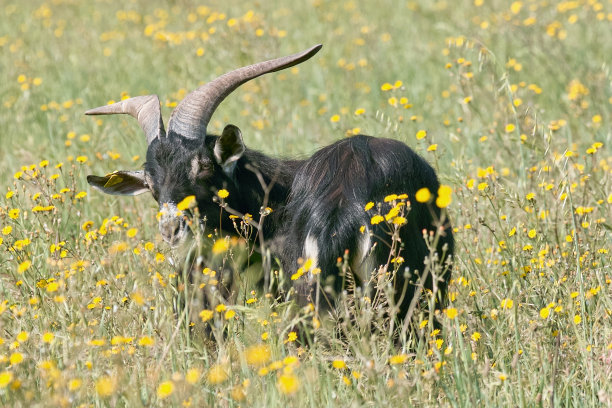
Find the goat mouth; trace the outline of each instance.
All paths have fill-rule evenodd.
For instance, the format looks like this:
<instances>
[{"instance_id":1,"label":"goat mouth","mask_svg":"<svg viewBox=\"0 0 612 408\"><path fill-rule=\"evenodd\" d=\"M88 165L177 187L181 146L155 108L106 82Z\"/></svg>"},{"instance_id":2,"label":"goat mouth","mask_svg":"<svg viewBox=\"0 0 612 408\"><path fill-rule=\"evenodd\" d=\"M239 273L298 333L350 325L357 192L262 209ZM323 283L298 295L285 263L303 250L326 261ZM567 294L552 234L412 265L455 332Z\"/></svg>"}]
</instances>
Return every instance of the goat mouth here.
<instances>
[{"instance_id":1,"label":"goat mouth","mask_svg":"<svg viewBox=\"0 0 612 408\"><path fill-rule=\"evenodd\" d=\"M169 245L174 248L178 247L184 242L185 242L190 234L190 229L182 219L179 226L173 227L171 233L164 233L164 231L160 231L163 239Z\"/></svg>"}]
</instances>

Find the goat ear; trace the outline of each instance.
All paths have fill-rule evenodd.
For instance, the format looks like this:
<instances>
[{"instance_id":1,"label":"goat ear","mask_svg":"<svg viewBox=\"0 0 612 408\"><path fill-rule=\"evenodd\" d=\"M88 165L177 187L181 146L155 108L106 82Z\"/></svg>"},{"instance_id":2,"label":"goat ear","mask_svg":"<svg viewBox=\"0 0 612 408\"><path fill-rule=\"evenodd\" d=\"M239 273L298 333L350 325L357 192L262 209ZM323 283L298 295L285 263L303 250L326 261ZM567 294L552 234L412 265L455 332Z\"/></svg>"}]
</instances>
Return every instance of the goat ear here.
<instances>
[{"instance_id":1,"label":"goat ear","mask_svg":"<svg viewBox=\"0 0 612 408\"><path fill-rule=\"evenodd\" d=\"M86 176L88 183L93 187L107 194L116 195L136 195L151 191L145 181L144 171L141 170L137 171L117 171L102 177L93 175Z\"/></svg>"},{"instance_id":2,"label":"goat ear","mask_svg":"<svg viewBox=\"0 0 612 408\"><path fill-rule=\"evenodd\" d=\"M243 141L241 132L239 128L233 125L229 124L224 129L221 135L216 141L214 149L214 155L217 162L224 170L227 174L232 173L237 161L242 156L246 149Z\"/></svg>"}]
</instances>

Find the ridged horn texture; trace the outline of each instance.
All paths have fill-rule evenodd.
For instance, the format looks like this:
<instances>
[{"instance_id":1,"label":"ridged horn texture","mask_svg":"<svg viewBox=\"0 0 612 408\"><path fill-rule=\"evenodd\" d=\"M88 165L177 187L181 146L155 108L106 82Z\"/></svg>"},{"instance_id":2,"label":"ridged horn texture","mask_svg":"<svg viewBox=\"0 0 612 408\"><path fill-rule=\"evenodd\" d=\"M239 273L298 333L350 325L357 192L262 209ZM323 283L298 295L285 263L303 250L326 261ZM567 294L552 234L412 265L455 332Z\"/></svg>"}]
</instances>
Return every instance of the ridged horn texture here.
<instances>
[{"instance_id":1,"label":"ridged horn texture","mask_svg":"<svg viewBox=\"0 0 612 408\"><path fill-rule=\"evenodd\" d=\"M92 109L85 112L86 115L128 114L136 118L145 134L148 145L155 139L166 135L162 118L159 97L156 95L148 95L130 98L113 104Z\"/></svg>"},{"instance_id":2,"label":"ridged horn texture","mask_svg":"<svg viewBox=\"0 0 612 408\"><path fill-rule=\"evenodd\" d=\"M190 139L205 137L207 126L213 113L221 102L232 92L243 83L267 73L281 70L291 67L307 60L313 56L321 49L323 45L319 44L299 53L263 62L258 63L231 71L200 87L186 96L178 105L173 112L168 123L168 132L177 134Z\"/></svg>"}]
</instances>

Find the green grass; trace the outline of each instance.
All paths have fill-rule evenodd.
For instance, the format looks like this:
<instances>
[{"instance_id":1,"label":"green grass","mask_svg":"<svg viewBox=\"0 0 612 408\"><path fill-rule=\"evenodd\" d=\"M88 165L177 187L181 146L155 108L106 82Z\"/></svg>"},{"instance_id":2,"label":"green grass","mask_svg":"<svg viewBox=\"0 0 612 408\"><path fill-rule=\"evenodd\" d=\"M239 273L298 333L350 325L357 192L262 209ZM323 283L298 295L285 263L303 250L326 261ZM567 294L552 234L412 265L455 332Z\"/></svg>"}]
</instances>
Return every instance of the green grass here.
<instances>
[{"instance_id":1,"label":"green grass","mask_svg":"<svg viewBox=\"0 0 612 408\"><path fill-rule=\"evenodd\" d=\"M2 192L0 206L0 406L502 406L611 406L612 316L610 241L612 193L612 94L610 69L612 4L608 2L404 1L240 1L199 7L194 2L4 1L0 6L0 100ZM447 308L441 313L442 331L435 333L425 308L415 314L416 333L398 345L383 331L370 331L369 318L378 312L358 300L362 313L354 325L341 324L342 340L334 337L334 323L323 319L315 345L302 347L290 334L299 320L313 319L307 310L295 314L289 306L243 288L245 293L238 305L227 306L236 316L215 311L211 321L202 324L196 301L187 310L197 322L192 333L174 313L177 294L200 297L198 286L184 286L171 260L179 260L157 235L155 202L149 195L117 199L89 189L85 176L142 166L146 143L135 120L129 117L90 118L82 112L126 95L159 94L167 121L173 105L196 86L238 66L299 51L323 42L323 51L296 69L267 75L241 87L220 106L209 127L217 132L230 122L241 128L248 146L276 156L308 157L316 149L355 132L403 140L434 165L443 183L453 187L453 200L448 210L456 231L457 253ZM220 258L236 263L242 249L234 244L227 254L206 257L213 269ZM201 336L201 327L213 324L213 344Z\"/></svg>"}]
</instances>

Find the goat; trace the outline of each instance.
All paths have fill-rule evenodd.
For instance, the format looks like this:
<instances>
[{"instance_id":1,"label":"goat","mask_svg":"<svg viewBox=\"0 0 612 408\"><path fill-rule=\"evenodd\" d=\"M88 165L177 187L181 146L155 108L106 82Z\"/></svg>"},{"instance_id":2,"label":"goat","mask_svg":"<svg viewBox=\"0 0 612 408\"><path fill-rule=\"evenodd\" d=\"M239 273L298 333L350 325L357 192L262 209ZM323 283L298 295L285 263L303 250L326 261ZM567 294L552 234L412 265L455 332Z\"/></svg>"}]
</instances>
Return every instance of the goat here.
<instances>
[{"instance_id":1,"label":"goat","mask_svg":"<svg viewBox=\"0 0 612 408\"><path fill-rule=\"evenodd\" d=\"M233 223L228 217L221 218L218 204L213 199L222 188L229 192L226 202L229 207L243 214L258 214L264 204L274 209L265 222L260 232L267 241L277 242L273 249L286 276L291 276L297 271L297 259L311 259L311 270L322 270L321 278L329 281L336 292L342 290L336 259L347 250L351 267L362 283L366 282L369 273L388 262L389 249L381 238L384 234L379 226L371 225L363 206L370 201L381 201L390 193L406 193L412 204L400 236L402 245L399 251L412 275L408 278L399 273L394 279L397 299L401 299L400 316L404 316L412 299L418 271L425 270L425 260L430 254L424 233L441 231L435 250L441 263L453 254L453 232L447 221L440 226L440 209L415 202L416 190L425 187L435 194L440 185L432 167L403 143L394 140L360 135L344 139L322 149L306 160L275 159L245 147L240 129L229 123L219 136L207 134L207 125L217 106L234 90L243 83L266 73L281 70L306 61L318 52L321 44L300 53L240 68L225 74L188 94L171 113L167 134L164 129L159 99L156 95L140 96L86 111L86 115L129 114L137 119L146 136L148 147L144 169L135 171L117 171L102 177L90 175L86 178L90 185L108 194L133 195L150 192L160 206L159 230L164 240L173 246L184 240L190 231L184 217L178 215L176 204L189 195L195 195L199 213L211 225L218 225L226 232L234 230ZM310 273L294 285L300 305L314 300L316 290L314 274ZM436 282L429 276L425 286L438 288L443 297L450 272ZM406 283L410 282L407 293L400 295ZM370 225L366 231L360 232L360 226Z\"/></svg>"}]
</instances>

